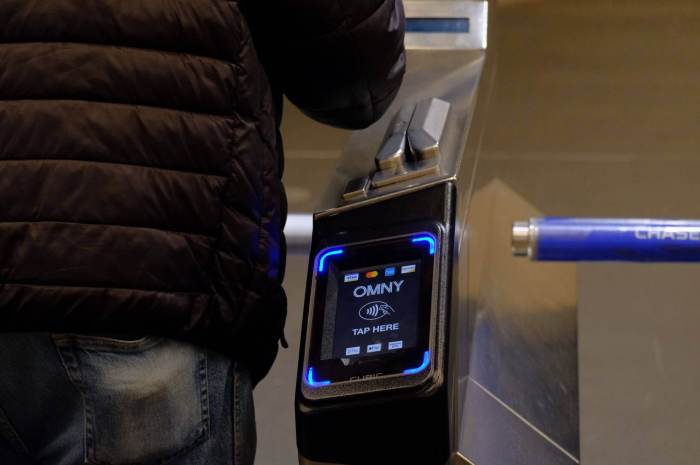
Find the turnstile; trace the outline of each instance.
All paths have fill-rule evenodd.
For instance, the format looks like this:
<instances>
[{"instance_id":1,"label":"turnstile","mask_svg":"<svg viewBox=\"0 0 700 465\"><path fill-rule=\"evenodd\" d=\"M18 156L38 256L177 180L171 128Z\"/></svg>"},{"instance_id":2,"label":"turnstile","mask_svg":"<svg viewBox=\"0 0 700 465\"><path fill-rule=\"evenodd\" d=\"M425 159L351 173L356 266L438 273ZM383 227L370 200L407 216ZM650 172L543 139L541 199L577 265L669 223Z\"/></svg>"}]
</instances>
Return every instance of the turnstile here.
<instances>
[{"instance_id":1,"label":"turnstile","mask_svg":"<svg viewBox=\"0 0 700 465\"><path fill-rule=\"evenodd\" d=\"M537 382L538 371L526 372L527 363L511 377L494 381L490 364L494 345L525 343L519 334L491 334L489 322L471 307L467 283L467 220L473 179L494 66L487 52L487 1L410 2L406 2L408 21L408 69L404 85L392 108L378 124L351 136L323 204L314 218L296 393L296 428L300 463L310 465L336 464L361 465L388 464L560 464L575 458L527 417L508 404L510 393L532 390L523 384ZM568 411L557 421L566 448L578 441L577 416ZM575 345L566 347L574 356L567 385L576 383ZM567 392L561 405L576 406L576 389ZM561 412L549 411L554 418Z\"/></svg>"}]
</instances>

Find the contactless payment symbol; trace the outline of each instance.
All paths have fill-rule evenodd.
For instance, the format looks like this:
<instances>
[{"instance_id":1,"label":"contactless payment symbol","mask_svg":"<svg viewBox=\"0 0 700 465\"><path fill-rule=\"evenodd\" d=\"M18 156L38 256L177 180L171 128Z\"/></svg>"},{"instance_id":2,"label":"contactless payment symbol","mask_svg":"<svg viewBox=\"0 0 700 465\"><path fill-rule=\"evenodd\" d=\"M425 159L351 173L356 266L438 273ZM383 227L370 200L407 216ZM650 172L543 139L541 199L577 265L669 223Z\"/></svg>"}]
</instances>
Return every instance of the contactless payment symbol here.
<instances>
[{"instance_id":1,"label":"contactless payment symbol","mask_svg":"<svg viewBox=\"0 0 700 465\"><path fill-rule=\"evenodd\" d=\"M395 312L394 310L388 303L380 301L374 301L366 304L362 306L359 310L359 315L362 319L371 321L380 319Z\"/></svg>"}]
</instances>

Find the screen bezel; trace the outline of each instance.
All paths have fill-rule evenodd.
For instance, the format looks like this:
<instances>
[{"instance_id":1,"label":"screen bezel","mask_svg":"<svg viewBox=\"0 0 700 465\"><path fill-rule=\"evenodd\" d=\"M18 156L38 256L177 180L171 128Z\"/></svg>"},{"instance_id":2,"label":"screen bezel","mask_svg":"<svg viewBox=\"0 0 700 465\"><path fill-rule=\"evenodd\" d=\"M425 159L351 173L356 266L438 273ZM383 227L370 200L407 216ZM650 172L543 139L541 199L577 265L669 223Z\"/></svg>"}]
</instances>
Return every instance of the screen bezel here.
<instances>
[{"instance_id":1,"label":"screen bezel","mask_svg":"<svg viewBox=\"0 0 700 465\"><path fill-rule=\"evenodd\" d=\"M302 390L307 398L317 398L334 393L348 392L348 385L355 386L359 383L374 383L391 378L392 387L399 387L420 384L432 375L435 343L438 268L440 253L441 230L437 225L429 230L425 229L377 240L338 245L324 248L316 254L313 264L312 288L310 298L310 306L307 324L305 358L303 368ZM326 303L325 299L330 267L346 270L388 265L407 261L420 261L419 320L415 347L399 350L395 353L383 353L377 356L364 356L356 359L349 365L345 365L338 359L321 360L321 342L323 337L325 314L329 305L335 306L338 302ZM411 243L412 239L423 236L432 237L433 250L431 255L429 243ZM331 256L327 253L342 249L342 254ZM324 269L319 271L319 260L324 260ZM310 367L313 371L313 377L309 372Z\"/></svg>"}]
</instances>

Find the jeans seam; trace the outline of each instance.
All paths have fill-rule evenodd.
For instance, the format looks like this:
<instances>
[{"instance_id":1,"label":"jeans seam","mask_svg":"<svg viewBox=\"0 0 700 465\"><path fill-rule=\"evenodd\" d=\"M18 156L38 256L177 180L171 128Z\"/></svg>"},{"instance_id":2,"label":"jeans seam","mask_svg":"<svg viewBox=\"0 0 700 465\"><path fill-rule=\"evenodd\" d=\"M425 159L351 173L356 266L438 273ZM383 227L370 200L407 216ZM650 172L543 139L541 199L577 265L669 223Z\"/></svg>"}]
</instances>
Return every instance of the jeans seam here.
<instances>
[{"instance_id":1,"label":"jeans seam","mask_svg":"<svg viewBox=\"0 0 700 465\"><path fill-rule=\"evenodd\" d=\"M232 378L233 382L233 412L234 434L234 443L233 447L234 451L234 465L239 465L241 462L241 427L240 423L241 419L239 379L238 363L233 363L233 374Z\"/></svg>"},{"instance_id":2,"label":"jeans seam","mask_svg":"<svg viewBox=\"0 0 700 465\"><path fill-rule=\"evenodd\" d=\"M201 356L199 372L201 386L200 390L202 399L201 402L201 406L203 429L203 431L199 434L208 437L211 428L210 421L209 385L208 374L208 357L206 353L202 351Z\"/></svg>"},{"instance_id":3,"label":"jeans seam","mask_svg":"<svg viewBox=\"0 0 700 465\"><path fill-rule=\"evenodd\" d=\"M146 336L136 340L119 340L105 337L76 334L61 334L57 333L52 335L54 342L57 346L66 346L73 347L77 345L88 350L110 351L115 353L122 352L132 353L135 351L144 351L152 348L164 342L161 337Z\"/></svg>"},{"instance_id":4,"label":"jeans seam","mask_svg":"<svg viewBox=\"0 0 700 465\"><path fill-rule=\"evenodd\" d=\"M82 377L73 346L61 347L58 343L74 342L66 338L66 339L57 335L53 335L52 340L70 381L76 388L82 401L83 407L83 428L85 432L83 439L83 455L84 463L90 463L90 453L92 445L91 410L86 399L86 388L83 383Z\"/></svg>"},{"instance_id":5,"label":"jeans seam","mask_svg":"<svg viewBox=\"0 0 700 465\"><path fill-rule=\"evenodd\" d=\"M10 421L5 411L0 406L0 438L5 438L15 448L19 450L16 450L31 459L31 455L26 445Z\"/></svg>"}]
</instances>

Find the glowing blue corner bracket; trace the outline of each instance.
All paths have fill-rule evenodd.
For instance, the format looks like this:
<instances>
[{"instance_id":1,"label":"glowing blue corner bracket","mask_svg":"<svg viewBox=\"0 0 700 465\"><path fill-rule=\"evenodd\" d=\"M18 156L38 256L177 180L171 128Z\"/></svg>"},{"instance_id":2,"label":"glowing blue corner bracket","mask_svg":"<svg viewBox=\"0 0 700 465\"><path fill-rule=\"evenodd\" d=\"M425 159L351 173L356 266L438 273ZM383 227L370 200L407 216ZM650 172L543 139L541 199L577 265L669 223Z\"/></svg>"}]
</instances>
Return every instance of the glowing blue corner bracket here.
<instances>
[{"instance_id":1,"label":"glowing blue corner bracket","mask_svg":"<svg viewBox=\"0 0 700 465\"><path fill-rule=\"evenodd\" d=\"M429 244L429 251L431 255L434 255L436 247L436 242L434 238L434 237L427 235L419 235L421 236L412 237L411 242L415 244L416 243L425 242Z\"/></svg>"},{"instance_id":2,"label":"glowing blue corner bracket","mask_svg":"<svg viewBox=\"0 0 700 465\"><path fill-rule=\"evenodd\" d=\"M419 367L407 369L403 371L403 374L408 375L416 374L426 369L428 366L430 362L430 352L429 350L424 353L423 361Z\"/></svg>"},{"instance_id":3,"label":"glowing blue corner bracket","mask_svg":"<svg viewBox=\"0 0 700 465\"><path fill-rule=\"evenodd\" d=\"M332 250L321 254L318 264L318 272L323 272L325 268L325 262L328 257L343 254L343 249L335 249L337 250Z\"/></svg>"},{"instance_id":4,"label":"glowing blue corner bracket","mask_svg":"<svg viewBox=\"0 0 700 465\"><path fill-rule=\"evenodd\" d=\"M326 386L331 384L331 381L318 381L314 380L313 373L313 369L311 366L308 370L307 375L307 383L312 387L317 387Z\"/></svg>"}]
</instances>

